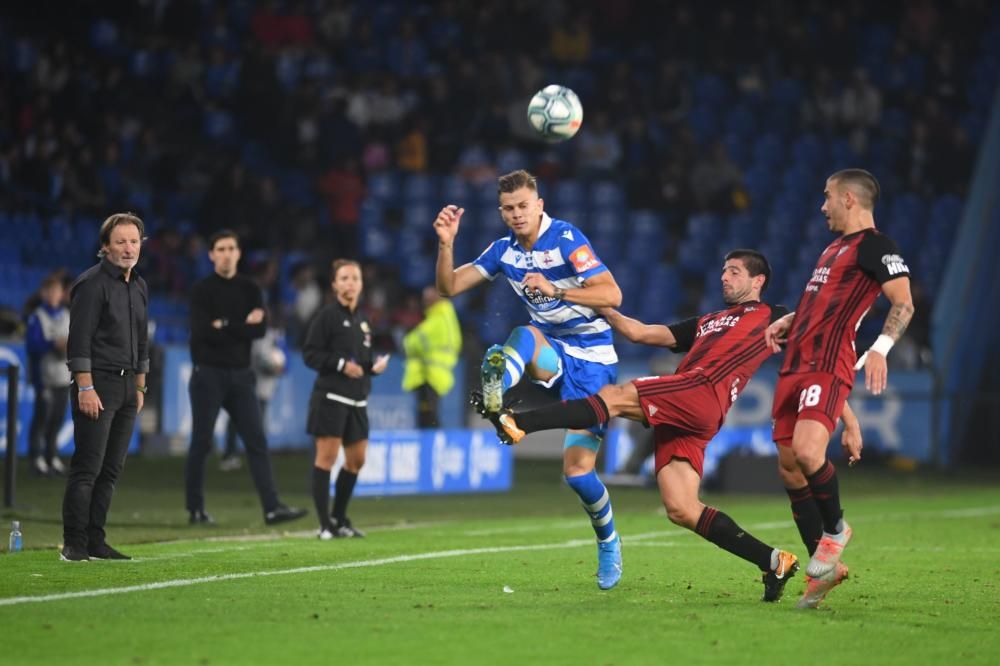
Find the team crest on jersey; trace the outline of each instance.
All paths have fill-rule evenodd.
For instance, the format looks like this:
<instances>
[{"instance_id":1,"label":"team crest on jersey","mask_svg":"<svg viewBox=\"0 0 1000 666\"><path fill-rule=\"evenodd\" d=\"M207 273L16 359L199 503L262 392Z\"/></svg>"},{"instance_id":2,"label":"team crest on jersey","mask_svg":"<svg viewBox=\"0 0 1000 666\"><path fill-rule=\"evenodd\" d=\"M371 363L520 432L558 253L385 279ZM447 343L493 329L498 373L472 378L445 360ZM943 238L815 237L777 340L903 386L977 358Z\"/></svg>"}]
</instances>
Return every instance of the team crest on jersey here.
<instances>
[{"instance_id":1,"label":"team crest on jersey","mask_svg":"<svg viewBox=\"0 0 1000 666\"><path fill-rule=\"evenodd\" d=\"M902 273L909 273L909 270L903 258L897 254L888 254L882 256L881 261L886 267L890 276Z\"/></svg>"},{"instance_id":2,"label":"team crest on jersey","mask_svg":"<svg viewBox=\"0 0 1000 666\"><path fill-rule=\"evenodd\" d=\"M360 325L361 330L366 334L370 333L370 327L367 321L362 321Z\"/></svg>"},{"instance_id":3,"label":"team crest on jersey","mask_svg":"<svg viewBox=\"0 0 1000 666\"><path fill-rule=\"evenodd\" d=\"M541 262L543 266L547 267L551 266L554 261L549 250L545 250L542 258Z\"/></svg>"},{"instance_id":4,"label":"team crest on jersey","mask_svg":"<svg viewBox=\"0 0 1000 666\"><path fill-rule=\"evenodd\" d=\"M599 262L588 246L583 245L573 250L570 255L570 259L577 271L581 273L598 266Z\"/></svg>"}]
</instances>

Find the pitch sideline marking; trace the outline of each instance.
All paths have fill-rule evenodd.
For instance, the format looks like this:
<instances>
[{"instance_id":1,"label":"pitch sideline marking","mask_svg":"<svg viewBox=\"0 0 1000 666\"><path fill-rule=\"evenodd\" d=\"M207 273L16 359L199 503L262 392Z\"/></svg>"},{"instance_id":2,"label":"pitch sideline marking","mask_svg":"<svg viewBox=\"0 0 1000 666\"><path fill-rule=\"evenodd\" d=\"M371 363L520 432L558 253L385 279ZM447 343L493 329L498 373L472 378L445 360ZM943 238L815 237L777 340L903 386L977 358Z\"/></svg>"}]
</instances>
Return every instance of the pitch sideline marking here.
<instances>
[{"instance_id":1,"label":"pitch sideline marking","mask_svg":"<svg viewBox=\"0 0 1000 666\"><path fill-rule=\"evenodd\" d=\"M95 597L189 586L207 583L271 576L321 572L358 568L366 568L390 564L473 555L539 551L577 547L594 544L591 539L578 539L558 543L448 550L326 565L317 565L279 570L237 573L186 579L179 579L115 588L108 588L43 595L15 597L0 599L0 607L81 598ZM918 512L919 515L943 515L949 517L980 517L1000 513L1000 506L989 506L964 509ZM691 534L686 530L672 530L651 532L633 535L627 540L636 541ZM762 529L764 525L785 526L787 522L758 524L754 529ZM911 511L894 515L905 517L914 515ZM875 520L883 520L888 516L884 515Z\"/></svg>"}]
</instances>

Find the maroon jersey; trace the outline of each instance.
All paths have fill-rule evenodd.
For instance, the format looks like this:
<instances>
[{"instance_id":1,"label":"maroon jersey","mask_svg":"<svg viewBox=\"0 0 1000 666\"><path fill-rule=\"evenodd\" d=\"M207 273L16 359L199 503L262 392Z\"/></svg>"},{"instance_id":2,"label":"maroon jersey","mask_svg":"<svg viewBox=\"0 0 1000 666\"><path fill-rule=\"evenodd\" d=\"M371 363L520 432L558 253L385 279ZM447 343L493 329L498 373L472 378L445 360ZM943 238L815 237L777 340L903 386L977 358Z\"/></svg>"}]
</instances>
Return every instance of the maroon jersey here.
<instances>
[{"instance_id":1,"label":"maroon jersey","mask_svg":"<svg viewBox=\"0 0 1000 666\"><path fill-rule=\"evenodd\" d=\"M822 253L796 309L796 315L789 334L781 374L820 372L833 374L849 386L854 384L857 355L855 349L856 332L863 318L881 291L881 284L893 279L909 276L909 270L895 243L885 235L872 228L837 238Z\"/></svg>"},{"instance_id":2,"label":"maroon jersey","mask_svg":"<svg viewBox=\"0 0 1000 666\"><path fill-rule=\"evenodd\" d=\"M770 323L787 313L787 309L782 306L774 306L757 301L749 301L726 309L683 321L669 326L677 342L674 351L688 351L674 374L698 373L712 385L724 416L757 369L772 354L764 343L764 332Z\"/></svg>"}]
</instances>

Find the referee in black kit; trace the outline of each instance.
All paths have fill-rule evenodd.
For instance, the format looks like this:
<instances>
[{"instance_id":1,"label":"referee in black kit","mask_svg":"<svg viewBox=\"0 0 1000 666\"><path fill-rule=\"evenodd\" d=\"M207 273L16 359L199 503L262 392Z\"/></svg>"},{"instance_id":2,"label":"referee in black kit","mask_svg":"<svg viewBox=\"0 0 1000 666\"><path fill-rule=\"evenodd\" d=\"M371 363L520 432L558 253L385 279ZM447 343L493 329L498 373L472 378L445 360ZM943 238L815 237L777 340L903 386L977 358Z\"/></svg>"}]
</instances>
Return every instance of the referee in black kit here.
<instances>
[{"instance_id":1,"label":"referee in black kit","mask_svg":"<svg viewBox=\"0 0 1000 666\"><path fill-rule=\"evenodd\" d=\"M320 525L318 537L322 540L344 537L363 537L364 533L353 526L345 513L359 474L365 462L369 431L367 399L371 386L371 375L381 374L387 367L389 355L373 358L370 325L358 307L363 285L360 265L354 260L338 259L333 262L331 280L335 301L324 307L311 321L303 348L303 359L308 366L318 372L310 399L307 432L315 437L316 452L312 477L312 491ZM342 447L346 459L336 481L334 506L330 513L330 476Z\"/></svg>"},{"instance_id":2,"label":"referee in black kit","mask_svg":"<svg viewBox=\"0 0 1000 666\"><path fill-rule=\"evenodd\" d=\"M60 559L67 561L98 559L126 560L131 559L107 544L104 527L116 484L122 471L137 414L143 407L149 361L147 328L148 292L146 282L133 270L139 258L144 229L143 221L132 213L118 213L106 218L100 229L100 262L83 273L70 288L70 327L67 345L68 366L73 376L71 397L75 444L63 504L64 542Z\"/></svg>"},{"instance_id":3,"label":"referee in black kit","mask_svg":"<svg viewBox=\"0 0 1000 666\"><path fill-rule=\"evenodd\" d=\"M286 506L280 502L275 488L262 417L255 391L255 377L250 365L251 343L266 334L265 315L261 291L253 281L236 273L241 254L236 233L222 229L209 239L209 257L214 266L214 273L193 285L191 299L191 353L193 368L189 386L192 415L192 437L186 465L186 506L191 524L214 522L205 511L204 494L204 474L205 460L212 448L214 427L221 407L226 410L245 446L251 474L263 509L265 522L271 525L300 518L306 514L305 510Z\"/></svg>"}]
</instances>

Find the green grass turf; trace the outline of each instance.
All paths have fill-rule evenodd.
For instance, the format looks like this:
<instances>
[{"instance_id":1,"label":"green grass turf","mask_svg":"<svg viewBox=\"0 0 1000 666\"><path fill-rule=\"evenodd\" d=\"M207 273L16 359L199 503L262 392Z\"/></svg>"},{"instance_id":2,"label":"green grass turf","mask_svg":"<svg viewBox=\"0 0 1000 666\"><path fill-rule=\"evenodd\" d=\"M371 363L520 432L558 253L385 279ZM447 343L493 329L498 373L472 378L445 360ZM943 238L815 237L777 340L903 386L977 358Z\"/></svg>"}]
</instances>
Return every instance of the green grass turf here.
<instances>
[{"instance_id":1,"label":"green grass turf","mask_svg":"<svg viewBox=\"0 0 1000 666\"><path fill-rule=\"evenodd\" d=\"M371 528L367 539L320 542L311 536L312 518L279 529L263 527L247 473L209 474L209 508L221 523L208 529L187 527L182 506L180 460L130 460L109 521L109 540L137 558L130 562L58 562L60 482L21 476L18 496L28 552L0 557L0 600L174 582L172 587L0 606L4 664L480 664L942 664L994 664L1000 662L1000 494L995 475L933 477L866 468L841 472L844 503L856 534L845 555L852 575L818 611L797 611L793 604L802 587L802 573L789 583L788 598L776 605L761 604L759 575L752 566L667 523L654 490L612 488L617 525L624 538L625 575L619 587L607 593L596 589L593 534L572 493L560 484L557 463L518 463L514 493L504 495L358 499L350 512L356 524ZM707 496L708 500L764 541L803 554L782 493L770 496ZM274 460L286 500L304 505L309 460L301 455Z\"/></svg>"}]
</instances>

